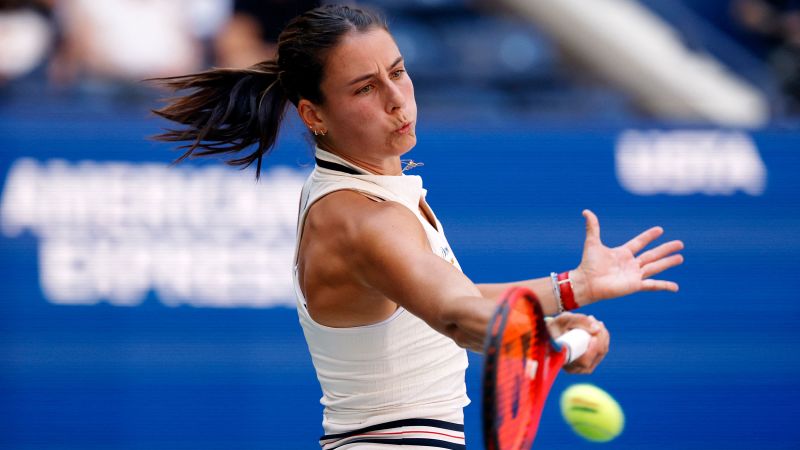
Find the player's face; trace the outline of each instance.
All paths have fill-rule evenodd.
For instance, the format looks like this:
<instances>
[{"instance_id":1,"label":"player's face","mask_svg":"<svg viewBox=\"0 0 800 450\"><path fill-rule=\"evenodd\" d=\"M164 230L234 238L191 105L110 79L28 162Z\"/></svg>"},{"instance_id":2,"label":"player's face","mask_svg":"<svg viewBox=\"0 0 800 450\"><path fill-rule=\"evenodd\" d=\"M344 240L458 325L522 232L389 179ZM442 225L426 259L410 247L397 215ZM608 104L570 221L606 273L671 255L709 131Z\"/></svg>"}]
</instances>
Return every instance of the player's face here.
<instances>
[{"instance_id":1,"label":"player's face","mask_svg":"<svg viewBox=\"0 0 800 450\"><path fill-rule=\"evenodd\" d=\"M413 85L406 71L402 57L392 37L387 31L378 28L367 32L352 32L346 35L335 49L328 56L325 75L321 88L325 99L324 105L318 106L318 110L327 132L324 141L332 150L361 157L372 158L396 157L409 151L416 143L415 129L417 114Z\"/></svg>"}]
</instances>

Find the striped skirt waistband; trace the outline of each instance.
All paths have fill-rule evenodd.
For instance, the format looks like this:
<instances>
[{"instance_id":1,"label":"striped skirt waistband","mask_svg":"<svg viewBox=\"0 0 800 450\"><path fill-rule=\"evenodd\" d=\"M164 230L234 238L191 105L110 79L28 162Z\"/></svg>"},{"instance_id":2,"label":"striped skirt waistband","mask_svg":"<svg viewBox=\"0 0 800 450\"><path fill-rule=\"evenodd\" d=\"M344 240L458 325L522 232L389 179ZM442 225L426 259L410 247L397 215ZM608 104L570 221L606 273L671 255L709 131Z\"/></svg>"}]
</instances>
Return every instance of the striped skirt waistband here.
<instances>
[{"instance_id":1,"label":"striped skirt waistband","mask_svg":"<svg viewBox=\"0 0 800 450\"><path fill-rule=\"evenodd\" d=\"M374 448L397 446L439 448L455 450L466 450L464 430L463 424L431 419L417 419L400 420L383 423L343 433L324 435L319 439L322 450L342 450L363 448L369 444Z\"/></svg>"}]
</instances>

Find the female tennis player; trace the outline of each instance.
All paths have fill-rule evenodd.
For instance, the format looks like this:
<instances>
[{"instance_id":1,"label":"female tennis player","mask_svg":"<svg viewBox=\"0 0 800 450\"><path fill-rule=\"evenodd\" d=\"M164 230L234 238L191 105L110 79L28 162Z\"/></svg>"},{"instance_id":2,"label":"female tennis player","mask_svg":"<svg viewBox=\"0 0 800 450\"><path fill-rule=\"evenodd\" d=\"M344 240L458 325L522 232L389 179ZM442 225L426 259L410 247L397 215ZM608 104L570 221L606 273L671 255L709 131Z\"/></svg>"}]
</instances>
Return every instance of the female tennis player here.
<instances>
[{"instance_id":1,"label":"female tennis player","mask_svg":"<svg viewBox=\"0 0 800 450\"><path fill-rule=\"evenodd\" d=\"M608 351L609 335L602 323L591 317L559 311L641 291L678 291L676 283L650 278L682 262L679 240L639 253L663 232L655 226L620 247L610 248L601 243L598 218L585 210L586 238L583 257L577 268L557 276L497 284L475 284L463 274L437 218L426 201L421 177L404 175L400 157L415 146L417 111L412 83L404 66L403 58L384 21L375 14L352 7L330 5L308 11L292 20L280 35L277 60L265 61L243 70L221 69L163 80L170 88L186 92L155 112L183 127L163 133L161 140L186 143L184 156L238 155L228 163L246 166L256 162L258 177L264 156L274 145L287 104L291 103L316 140L316 166L301 193L294 275L299 317L323 393L324 416L321 443L323 450L377 448L464 448L463 407L469 403L465 389L466 348L480 352L498 296L510 285L529 287L539 298L546 313L557 316L550 322L555 334L580 326L593 334L587 353L566 369L573 372L591 372Z\"/></svg>"}]
</instances>

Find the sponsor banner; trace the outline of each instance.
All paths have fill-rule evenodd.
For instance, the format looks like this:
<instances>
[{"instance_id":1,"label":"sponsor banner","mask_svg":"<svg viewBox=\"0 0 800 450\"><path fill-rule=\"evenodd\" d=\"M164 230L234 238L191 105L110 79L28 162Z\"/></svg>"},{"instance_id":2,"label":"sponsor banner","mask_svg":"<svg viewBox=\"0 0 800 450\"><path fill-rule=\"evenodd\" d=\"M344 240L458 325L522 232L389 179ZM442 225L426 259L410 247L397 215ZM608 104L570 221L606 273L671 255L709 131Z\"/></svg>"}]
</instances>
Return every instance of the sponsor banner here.
<instances>
[{"instance_id":1,"label":"sponsor banner","mask_svg":"<svg viewBox=\"0 0 800 450\"><path fill-rule=\"evenodd\" d=\"M135 306L141 304L152 290L165 305L174 306L184 304L201 307L262 307L291 304L293 289L290 276L295 243L297 204L306 171L281 167L267 171L262 182L256 183L247 174L223 167L170 168L163 164L142 164L129 162L44 160L23 157L14 161L8 173L0 200L0 223L4 237L14 239L27 231L38 239L39 274L40 288L47 301L55 304L84 305L106 301L117 306Z\"/></svg>"},{"instance_id":2,"label":"sponsor banner","mask_svg":"<svg viewBox=\"0 0 800 450\"><path fill-rule=\"evenodd\" d=\"M6 117L0 123L0 325L0 417L0 448L125 449L312 448L322 433L318 383L297 321L290 278L299 190L314 162L301 129L287 128L257 183L252 169L240 171L215 161L191 161L172 167L170 147L147 141L159 124L126 115L100 120L79 115L44 124L32 119ZM800 134L777 130L639 129L534 129L527 123L492 132L471 126L449 129L422 124L418 144L408 157L425 164L410 171L423 177L429 201L443 224L455 258L475 282L505 281L540 276L574 267L579 262L583 236L582 208L598 213L604 242L616 246L652 225L663 225L669 238L686 242L686 263L663 277L681 283L680 294L642 294L585 308L605 322L612 334L611 351L597 373L588 378L562 377L553 389L555 395L572 382L594 382L613 393L627 412L657 407L649 421L632 420L615 444L619 449L728 448L792 447L800 438L796 426L800 365L791 350L800 343L795 323L800 314L800 281L794 273L800 249ZM480 447L479 402L480 356L472 355L467 378L473 404L465 410L468 445ZM545 413L536 442L544 448L590 448L566 434L560 417ZM708 405L726 404L712 424L707 421Z\"/></svg>"}]
</instances>

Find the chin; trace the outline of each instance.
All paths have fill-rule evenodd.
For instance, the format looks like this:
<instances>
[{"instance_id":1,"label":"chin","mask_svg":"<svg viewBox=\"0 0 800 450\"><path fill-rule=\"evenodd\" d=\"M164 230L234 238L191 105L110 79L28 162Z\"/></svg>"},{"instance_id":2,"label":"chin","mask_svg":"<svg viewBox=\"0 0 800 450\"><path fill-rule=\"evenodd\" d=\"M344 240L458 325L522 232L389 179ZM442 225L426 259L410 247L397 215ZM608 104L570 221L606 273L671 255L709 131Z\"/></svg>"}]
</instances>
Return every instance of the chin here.
<instances>
[{"instance_id":1,"label":"chin","mask_svg":"<svg viewBox=\"0 0 800 450\"><path fill-rule=\"evenodd\" d=\"M397 144L397 148L400 156L410 151L415 147L417 142L416 137L413 133L404 136Z\"/></svg>"}]
</instances>

